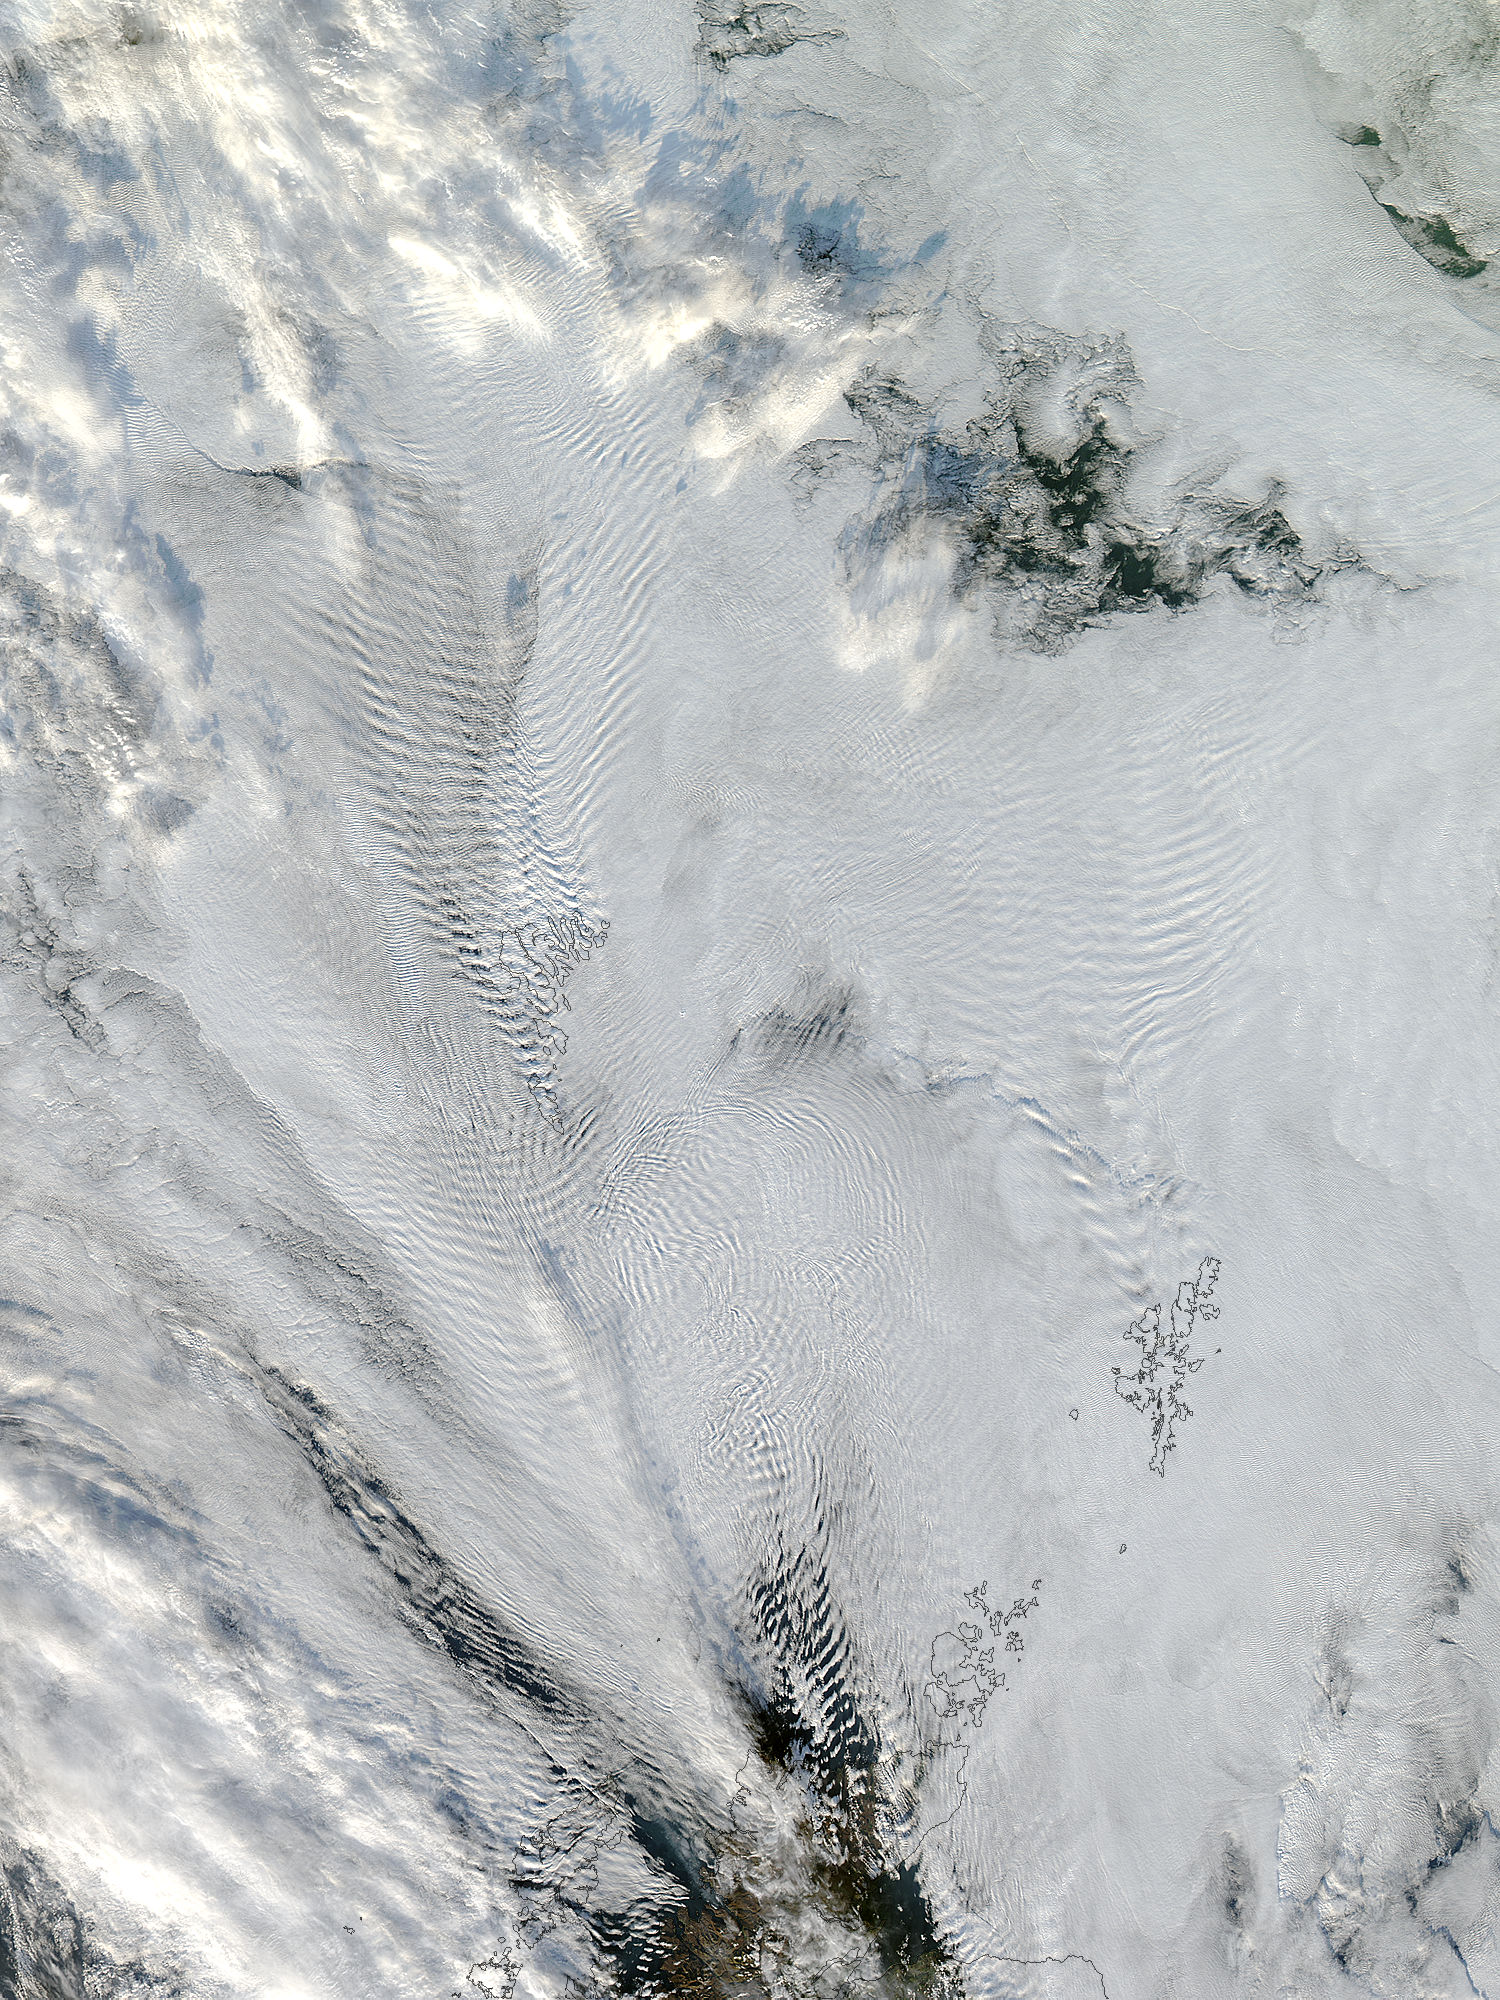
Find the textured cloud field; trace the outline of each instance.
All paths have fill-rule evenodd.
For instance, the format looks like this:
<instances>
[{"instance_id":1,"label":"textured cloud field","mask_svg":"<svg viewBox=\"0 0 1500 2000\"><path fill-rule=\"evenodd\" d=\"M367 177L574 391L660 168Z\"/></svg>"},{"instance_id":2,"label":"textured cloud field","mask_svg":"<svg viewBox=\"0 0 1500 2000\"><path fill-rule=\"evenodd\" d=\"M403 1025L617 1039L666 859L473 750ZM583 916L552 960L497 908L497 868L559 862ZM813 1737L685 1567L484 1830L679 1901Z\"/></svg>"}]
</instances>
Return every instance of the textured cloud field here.
<instances>
[{"instance_id":1,"label":"textured cloud field","mask_svg":"<svg viewBox=\"0 0 1500 2000\"><path fill-rule=\"evenodd\" d=\"M1486 0L843 6L639 0L624 8L222 0L130 7L5 6L0 367L0 1118L0 2000L561 2000L561 1995L1044 2000L1500 1996L1498 1647L1500 856L1500 13Z\"/></svg>"}]
</instances>

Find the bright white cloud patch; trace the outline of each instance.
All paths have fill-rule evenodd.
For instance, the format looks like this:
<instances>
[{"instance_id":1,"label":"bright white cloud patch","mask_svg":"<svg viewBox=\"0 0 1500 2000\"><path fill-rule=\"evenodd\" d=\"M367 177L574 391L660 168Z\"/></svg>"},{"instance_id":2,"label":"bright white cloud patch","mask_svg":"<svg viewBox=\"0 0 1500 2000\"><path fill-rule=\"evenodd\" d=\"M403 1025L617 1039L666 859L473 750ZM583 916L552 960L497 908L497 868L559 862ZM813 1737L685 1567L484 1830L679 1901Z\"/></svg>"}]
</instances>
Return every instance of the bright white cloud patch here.
<instances>
[{"instance_id":1,"label":"bright white cloud patch","mask_svg":"<svg viewBox=\"0 0 1500 2000\"><path fill-rule=\"evenodd\" d=\"M1489 5L952 8L268 6L12 8L3 35L6 258L0 269L0 1173L0 1870L0 1992L29 1996L966 1996L1500 1996L1495 1513L1499 915L1499 42Z\"/></svg>"}]
</instances>

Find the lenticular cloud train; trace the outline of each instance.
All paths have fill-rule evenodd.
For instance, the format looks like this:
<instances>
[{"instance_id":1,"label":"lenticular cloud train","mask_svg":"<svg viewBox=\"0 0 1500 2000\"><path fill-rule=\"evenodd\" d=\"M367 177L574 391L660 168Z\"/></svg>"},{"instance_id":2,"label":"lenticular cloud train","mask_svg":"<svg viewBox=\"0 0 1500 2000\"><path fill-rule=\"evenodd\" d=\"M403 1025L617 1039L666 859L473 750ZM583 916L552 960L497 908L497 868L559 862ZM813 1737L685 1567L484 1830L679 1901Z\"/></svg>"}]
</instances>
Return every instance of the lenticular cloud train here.
<instances>
[{"instance_id":1,"label":"lenticular cloud train","mask_svg":"<svg viewBox=\"0 0 1500 2000\"><path fill-rule=\"evenodd\" d=\"M54 1L5 13L0 413L0 1160L0 2000L563 2000L563 1996L953 2000L1500 1994L1495 1161L1500 563L1500 38L1482 0L888 10L681 0L621 8L190 4L92 9Z\"/></svg>"}]
</instances>

